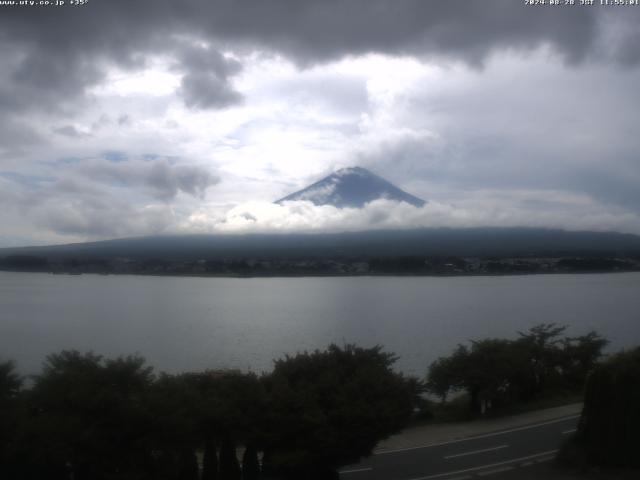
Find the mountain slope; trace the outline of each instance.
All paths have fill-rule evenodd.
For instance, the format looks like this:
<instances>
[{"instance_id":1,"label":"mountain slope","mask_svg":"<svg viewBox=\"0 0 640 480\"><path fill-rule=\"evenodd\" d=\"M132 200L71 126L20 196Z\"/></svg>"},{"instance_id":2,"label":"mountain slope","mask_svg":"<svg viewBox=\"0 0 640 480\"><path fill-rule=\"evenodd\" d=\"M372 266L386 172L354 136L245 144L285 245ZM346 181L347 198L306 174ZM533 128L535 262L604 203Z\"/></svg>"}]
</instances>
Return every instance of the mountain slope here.
<instances>
[{"instance_id":1,"label":"mountain slope","mask_svg":"<svg viewBox=\"0 0 640 480\"><path fill-rule=\"evenodd\" d=\"M342 169L303 189L276 201L278 203L289 201L299 201L303 200L310 201L316 205L331 205L339 208L350 207L361 208L367 203L381 198L408 203L417 207L422 206L427 202L402 190L386 180L361 167L351 167Z\"/></svg>"},{"instance_id":2,"label":"mountain slope","mask_svg":"<svg viewBox=\"0 0 640 480\"><path fill-rule=\"evenodd\" d=\"M149 258L176 260L253 258L330 258L353 257L444 256L450 255L465 256L559 256L588 255L593 256L640 255L640 236L610 232L570 232L558 230L523 228L493 228L447 229L438 229L399 230L313 234L264 234L192 235L130 238L86 243L36 247L6 248L0 249L0 259L13 255L29 255L46 257L52 259L77 258L113 258L122 257L142 259Z\"/></svg>"}]
</instances>

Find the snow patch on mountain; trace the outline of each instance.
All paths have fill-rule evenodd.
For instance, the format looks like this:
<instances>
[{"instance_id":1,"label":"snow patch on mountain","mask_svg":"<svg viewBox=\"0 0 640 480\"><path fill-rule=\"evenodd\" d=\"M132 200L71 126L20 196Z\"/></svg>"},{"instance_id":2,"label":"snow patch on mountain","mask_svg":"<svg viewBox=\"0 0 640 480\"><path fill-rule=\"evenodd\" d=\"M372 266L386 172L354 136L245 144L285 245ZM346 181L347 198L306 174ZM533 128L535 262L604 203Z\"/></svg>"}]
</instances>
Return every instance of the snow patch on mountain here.
<instances>
[{"instance_id":1,"label":"snow patch on mountain","mask_svg":"<svg viewBox=\"0 0 640 480\"><path fill-rule=\"evenodd\" d=\"M324 204L328 202L332 195L334 195L337 187L338 187L338 179L331 179L333 181L310 187L299 193L296 200L309 201L315 204Z\"/></svg>"}]
</instances>

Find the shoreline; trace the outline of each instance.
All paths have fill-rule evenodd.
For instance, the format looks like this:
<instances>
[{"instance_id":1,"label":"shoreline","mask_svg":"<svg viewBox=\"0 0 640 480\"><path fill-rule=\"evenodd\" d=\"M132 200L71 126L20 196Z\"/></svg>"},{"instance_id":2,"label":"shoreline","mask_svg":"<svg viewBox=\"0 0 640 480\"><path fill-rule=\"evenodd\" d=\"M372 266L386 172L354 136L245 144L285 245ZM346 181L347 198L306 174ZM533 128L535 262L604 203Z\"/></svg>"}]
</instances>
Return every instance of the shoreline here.
<instances>
[{"instance_id":1,"label":"shoreline","mask_svg":"<svg viewBox=\"0 0 640 480\"><path fill-rule=\"evenodd\" d=\"M244 279L277 278L347 278L351 277L362 278L390 277L395 278L445 278L468 277L518 277L552 275L594 275L613 274L640 273L640 269L633 270L587 271L561 271L494 273L481 272L475 273L466 272L462 273L371 273L335 273L265 274L238 274L184 273L122 272L110 272L106 273L96 272L70 272L44 271L12 270L0 269L0 272L13 273L37 273L51 275L76 276L88 275L99 276L120 276L186 278L221 278Z\"/></svg>"}]
</instances>

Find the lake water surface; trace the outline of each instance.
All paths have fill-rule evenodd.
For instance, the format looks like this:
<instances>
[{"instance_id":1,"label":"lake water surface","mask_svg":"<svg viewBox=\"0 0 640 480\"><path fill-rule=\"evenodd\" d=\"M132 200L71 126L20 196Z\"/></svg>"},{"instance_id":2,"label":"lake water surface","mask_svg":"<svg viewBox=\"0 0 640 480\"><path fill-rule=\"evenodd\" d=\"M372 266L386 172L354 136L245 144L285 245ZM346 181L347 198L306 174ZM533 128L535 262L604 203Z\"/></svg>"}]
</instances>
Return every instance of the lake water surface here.
<instances>
[{"instance_id":1,"label":"lake water surface","mask_svg":"<svg viewBox=\"0 0 640 480\"><path fill-rule=\"evenodd\" d=\"M640 273L482 277L369 277L267 278L251 279L83 275L79 276L0 272L0 359L14 359L22 373L37 373L45 355L65 349L89 350L109 356L139 353L159 370L174 371L233 367L257 372L271 370L272 360L287 353L325 347L332 342L370 346L381 344L401 357L396 365L398 370L423 376L430 361L451 351L458 343L489 336L516 337L516 332L545 321L569 325L568 335L579 335L595 329L611 341L611 351L640 344Z\"/></svg>"}]
</instances>

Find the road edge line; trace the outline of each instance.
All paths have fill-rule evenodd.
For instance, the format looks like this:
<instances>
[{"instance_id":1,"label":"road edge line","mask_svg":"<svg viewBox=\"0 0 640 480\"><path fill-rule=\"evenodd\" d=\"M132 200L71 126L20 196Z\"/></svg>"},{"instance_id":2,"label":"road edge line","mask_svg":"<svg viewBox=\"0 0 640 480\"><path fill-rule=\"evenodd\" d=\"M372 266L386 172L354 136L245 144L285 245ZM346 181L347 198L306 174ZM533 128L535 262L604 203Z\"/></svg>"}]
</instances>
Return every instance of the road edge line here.
<instances>
[{"instance_id":1,"label":"road edge line","mask_svg":"<svg viewBox=\"0 0 640 480\"><path fill-rule=\"evenodd\" d=\"M464 473L495 467L503 465L507 465L534 458L553 454L558 452L558 449L548 451L523 457L521 457L504 461L466 469L448 472L441 473L432 475L420 477L415 477L407 480L428 480L438 478Z\"/></svg>"},{"instance_id":2,"label":"road edge line","mask_svg":"<svg viewBox=\"0 0 640 480\"><path fill-rule=\"evenodd\" d=\"M373 456L388 454L407 451L420 449L424 448L428 448L456 443L495 436L544 426L572 419L579 418L581 414L576 414L540 423L527 425L504 430L461 438L443 442L396 449L390 450L386 450L378 452L374 452Z\"/></svg>"}]
</instances>

